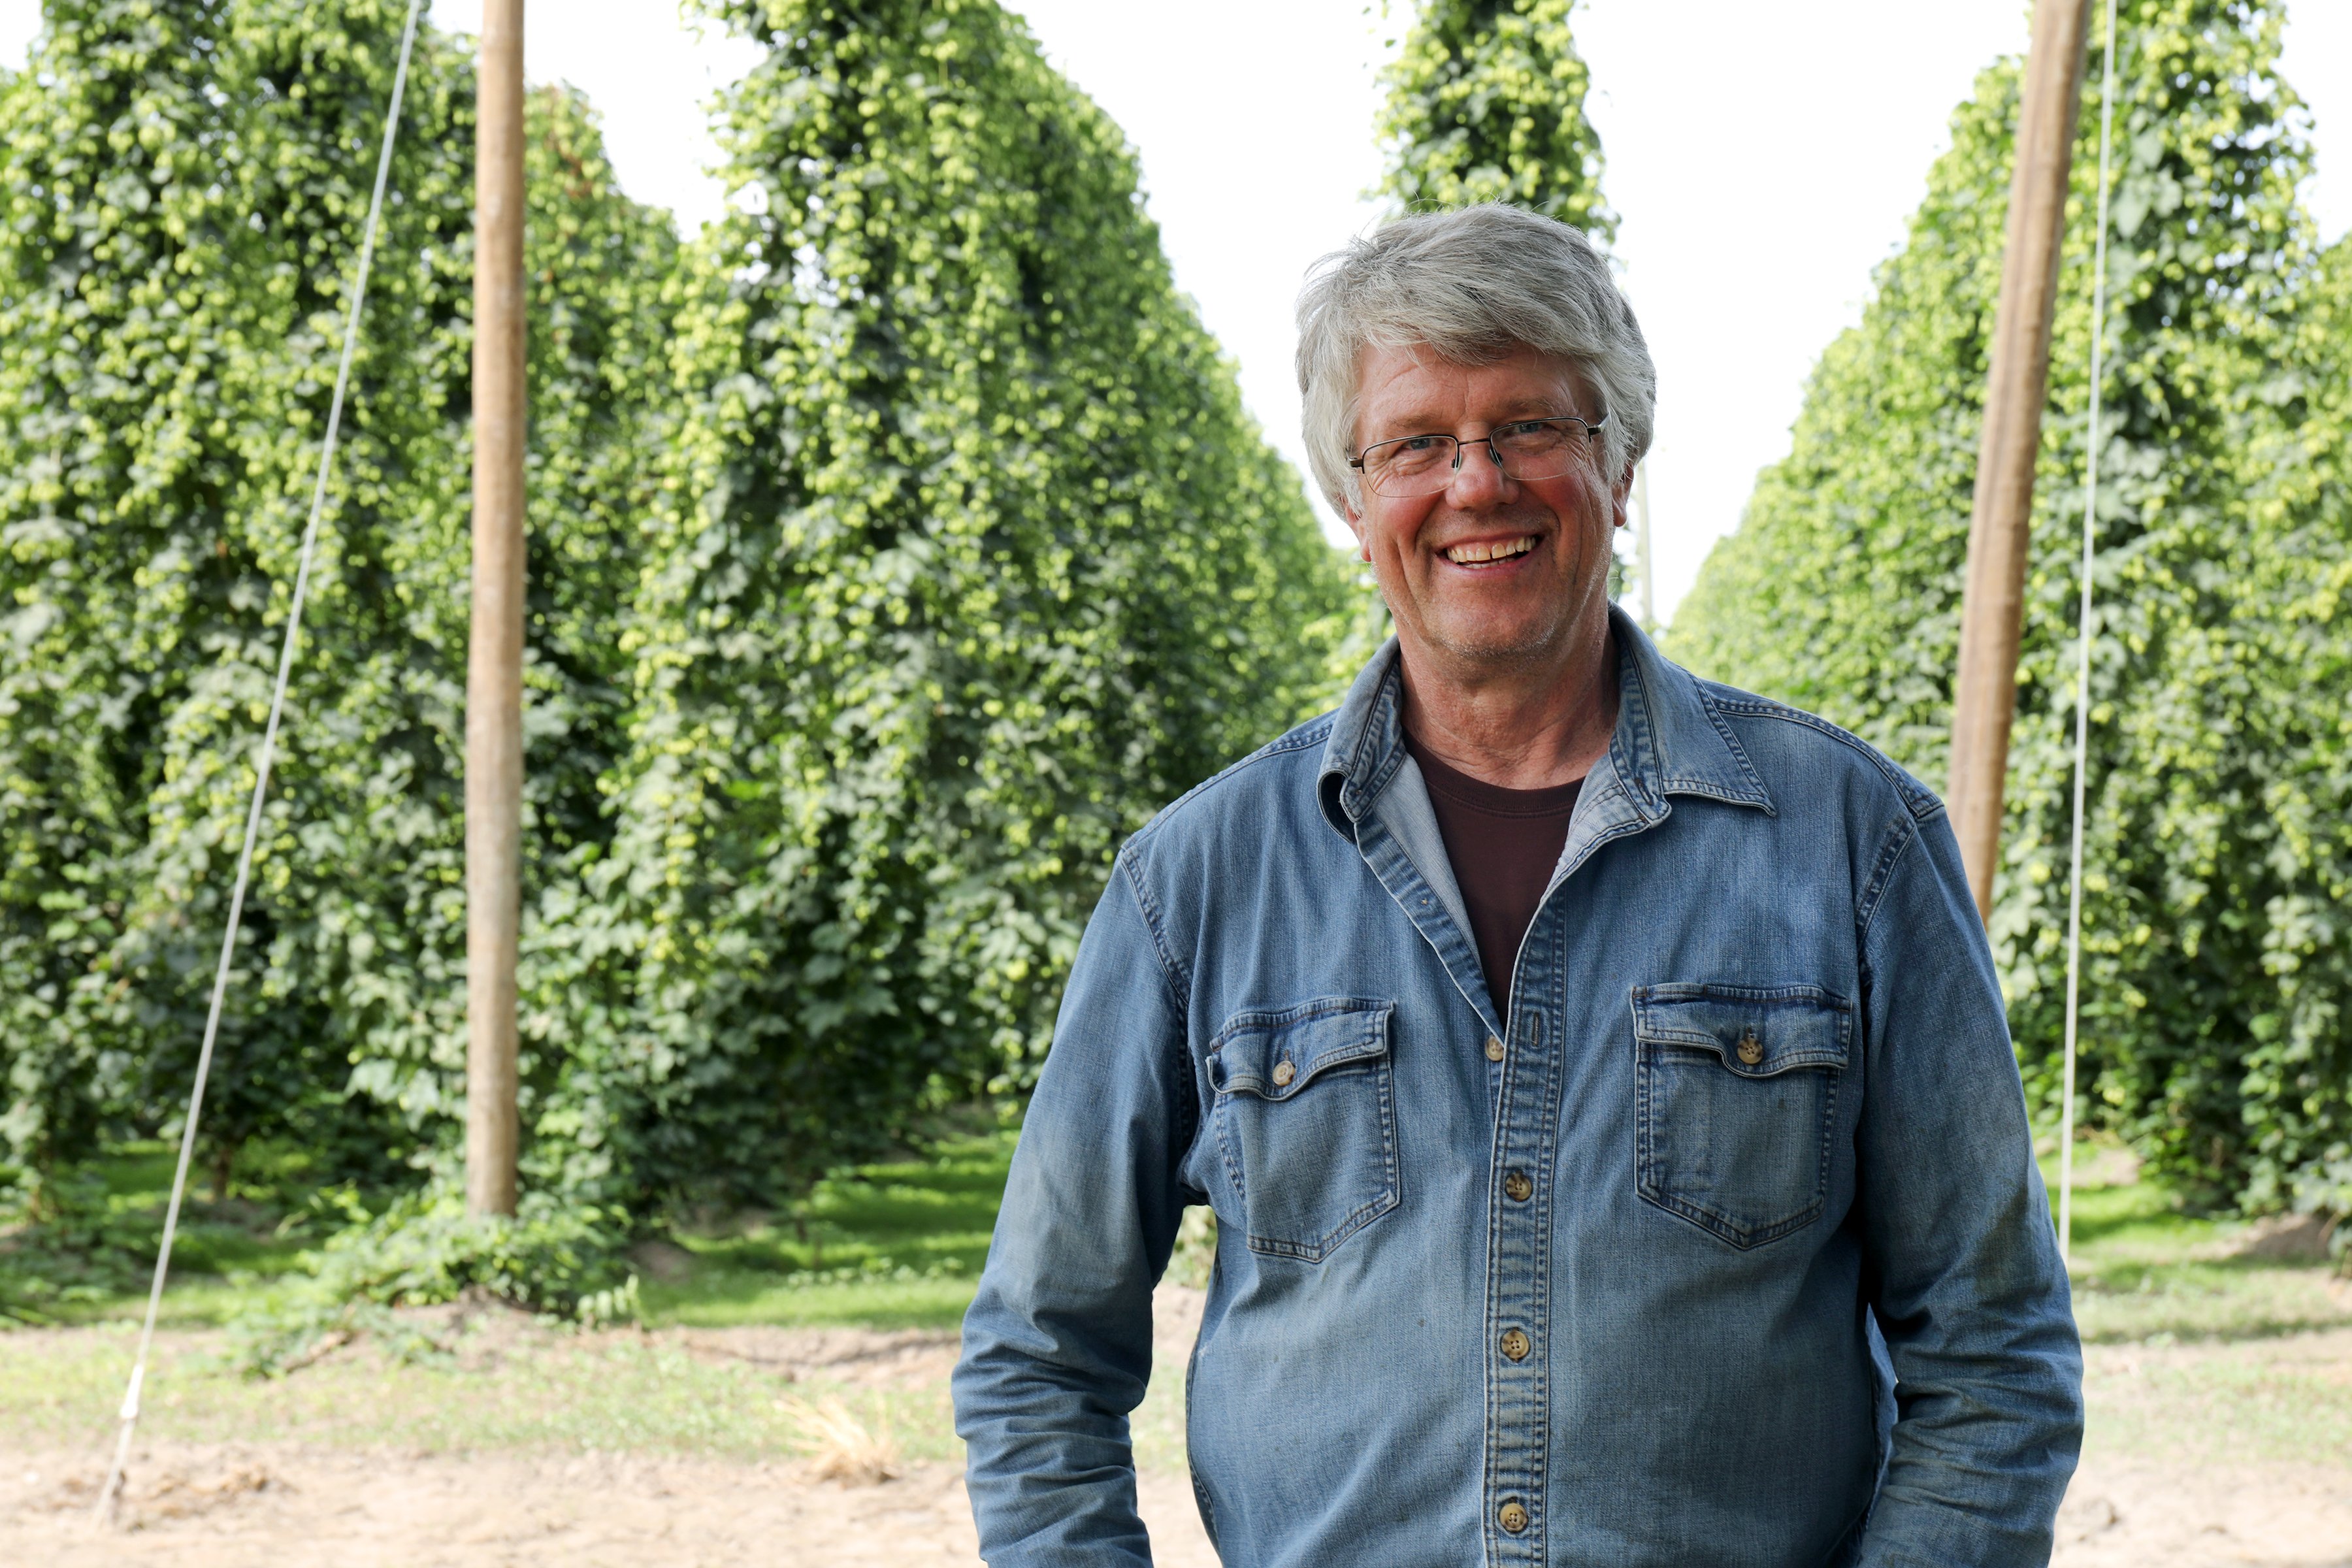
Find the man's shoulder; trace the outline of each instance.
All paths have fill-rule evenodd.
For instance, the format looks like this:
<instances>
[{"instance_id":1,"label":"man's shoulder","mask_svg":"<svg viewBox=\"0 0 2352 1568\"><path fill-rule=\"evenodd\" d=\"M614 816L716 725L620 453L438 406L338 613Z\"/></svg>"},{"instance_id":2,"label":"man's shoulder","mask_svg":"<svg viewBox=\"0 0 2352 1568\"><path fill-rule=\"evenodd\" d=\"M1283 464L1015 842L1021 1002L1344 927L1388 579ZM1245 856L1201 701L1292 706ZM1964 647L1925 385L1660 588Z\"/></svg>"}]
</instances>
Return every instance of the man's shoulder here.
<instances>
[{"instance_id":1,"label":"man's shoulder","mask_svg":"<svg viewBox=\"0 0 2352 1568\"><path fill-rule=\"evenodd\" d=\"M1788 789L1816 793L1827 775L1871 795L1886 794L1914 818L1925 820L1944 811L1942 800L1916 777L1868 742L1827 719L1783 702L1717 682L1694 678L1707 706L1762 777L1767 789L1778 801Z\"/></svg>"},{"instance_id":2,"label":"man's shoulder","mask_svg":"<svg viewBox=\"0 0 2352 1568\"><path fill-rule=\"evenodd\" d=\"M1240 822L1263 822L1271 816L1297 810L1316 811L1316 782L1337 714L1328 711L1301 724L1217 773L1160 810L1129 839L1126 852L1132 856L1224 837Z\"/></svg>"}]
</instances>

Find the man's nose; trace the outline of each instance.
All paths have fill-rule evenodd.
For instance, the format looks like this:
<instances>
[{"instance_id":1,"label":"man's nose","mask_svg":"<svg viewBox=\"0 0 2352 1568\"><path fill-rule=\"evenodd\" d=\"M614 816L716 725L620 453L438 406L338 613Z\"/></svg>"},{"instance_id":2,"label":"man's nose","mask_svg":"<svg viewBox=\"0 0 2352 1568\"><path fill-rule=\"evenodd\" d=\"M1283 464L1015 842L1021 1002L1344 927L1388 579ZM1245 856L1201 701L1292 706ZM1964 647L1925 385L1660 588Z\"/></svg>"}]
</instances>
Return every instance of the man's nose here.
<instances>
[{"instance_id":1,"label":"man's nose","mask_svg":"<svg viewBox=\"0 0 2352 1568\"><path fill-rule=\"evenodd\" d=\"M1504 472L1492 446L1486 441L1460 443L1446 495L1447 502L1455 508L1469 509L1504 500L1515 483Z\"/></svg>"}]
</instances>

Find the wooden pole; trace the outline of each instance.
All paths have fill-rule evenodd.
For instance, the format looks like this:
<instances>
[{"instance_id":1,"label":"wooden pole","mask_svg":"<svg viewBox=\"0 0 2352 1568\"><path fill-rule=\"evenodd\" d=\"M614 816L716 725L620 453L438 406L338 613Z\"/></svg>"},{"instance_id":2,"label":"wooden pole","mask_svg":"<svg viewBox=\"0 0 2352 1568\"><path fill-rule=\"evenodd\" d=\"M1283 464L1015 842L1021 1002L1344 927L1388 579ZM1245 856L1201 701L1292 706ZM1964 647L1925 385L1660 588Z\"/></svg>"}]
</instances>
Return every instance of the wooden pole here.
<instances>
[{"instance_id":1,"label":"wooden pole","mask_svg":"<svg viewBox=\"0 0 2352 1568\"><path fill-rule=\"evenodd\" d=\"M2037 0L2018 126L2002 277L1995 319L1969 544L1948 798L1968 878L1981 918L1989 918L1999 853L2033 487L2073 145L2084 67L2088 0Z\"/></svg>"},{"instance_id":2,"label":"wooden pole","mask_svg":"<svg viewBox=\"0 0 2352 1568\"><path fill-rule=\"evenodd\" d=\"M512 1215L517 1198L517 951L519 943L522 755L521 692L525 581L524 470L526 416L523 233L523 0L485 0L479 57L473 361L474 461L473 554L466 762L468 1026L467 1182L468 1209L477 1214Z\"/></svg>"}]
</instances>

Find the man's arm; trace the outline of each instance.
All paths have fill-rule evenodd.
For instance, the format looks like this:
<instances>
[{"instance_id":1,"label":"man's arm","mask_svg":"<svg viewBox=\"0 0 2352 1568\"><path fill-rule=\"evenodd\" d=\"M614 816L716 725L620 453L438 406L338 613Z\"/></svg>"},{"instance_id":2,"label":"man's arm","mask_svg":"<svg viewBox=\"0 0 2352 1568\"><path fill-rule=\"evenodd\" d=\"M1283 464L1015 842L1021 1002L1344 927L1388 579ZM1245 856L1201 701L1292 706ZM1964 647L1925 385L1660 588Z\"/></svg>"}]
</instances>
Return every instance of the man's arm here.
<instances>
[{"instance_id":1,"label":"man's arm","mask_svg":"<svg viewBox=\"0 0 2352 1568\"><path fill-rule=\"evenodd\" d=\"M968 1485L984 1559L997 1568L1054 1564L1147 1564L1150 1557L1139 1513L1128 1415L1142 1400L1150 1368L1152 1286L1169 1259L1182 1205L1175 1168L1189 1142L1196 1105L1177 993L1122 856L1081 943L1059 1014L1053 1046L1024 1121L984 1274L964 1324L964 1350L952 1383L958 1430L968 1445Z\"/></svg>"},{"instance_id":2,"label":"man's arm","mask_svg":"<svg viewBox=\"0 0 2352 1568\"><path fill-rule=\"evenodd\" d=\"M1866 1286L1895 1368L1897 1415L1887 1469L1859 1561L1874 1568L1932 1564L1987 1568L2048 1562L2054 1516L2074 1467L2082 1436L2081 1353L1995 973L1948 820L1940 812L1923 823L1897 857L1864 937L1865 1097L1859 1132L1859 1204L1866 1247Z\"/></svg>"}]
</instances>

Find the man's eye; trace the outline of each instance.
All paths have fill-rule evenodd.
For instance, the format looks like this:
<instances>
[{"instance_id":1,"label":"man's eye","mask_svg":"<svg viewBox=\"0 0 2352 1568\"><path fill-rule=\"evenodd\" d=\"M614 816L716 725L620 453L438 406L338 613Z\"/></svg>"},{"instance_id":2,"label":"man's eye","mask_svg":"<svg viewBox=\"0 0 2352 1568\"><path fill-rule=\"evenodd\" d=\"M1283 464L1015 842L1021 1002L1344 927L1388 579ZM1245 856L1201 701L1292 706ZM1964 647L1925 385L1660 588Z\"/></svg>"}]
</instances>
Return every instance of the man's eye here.
<instances>
[{"instance_id":1,"label":"man's eye","mask_svg":"<svg viewBox=\"0 0 2352 1568\"><path fill-rule=\"evenodd\" d=\"M1424 453L1434 450L1444 438L1432 436L1426 436L1402 439L1393 444L1392 448L1398 455Z\"/></svg>"},{"instance_id":2,"label":"man's eye","mask_svg":"<svg viewBox=\"0 0 2352 1568\"><path fill-rule=\"evenodd\" d=\"M1533 420L1514 423L1501 426L1496 433L1505 439L1522 438L1547 433L1549 427L1544 421Z\"/></svg>"}]
</instances>

